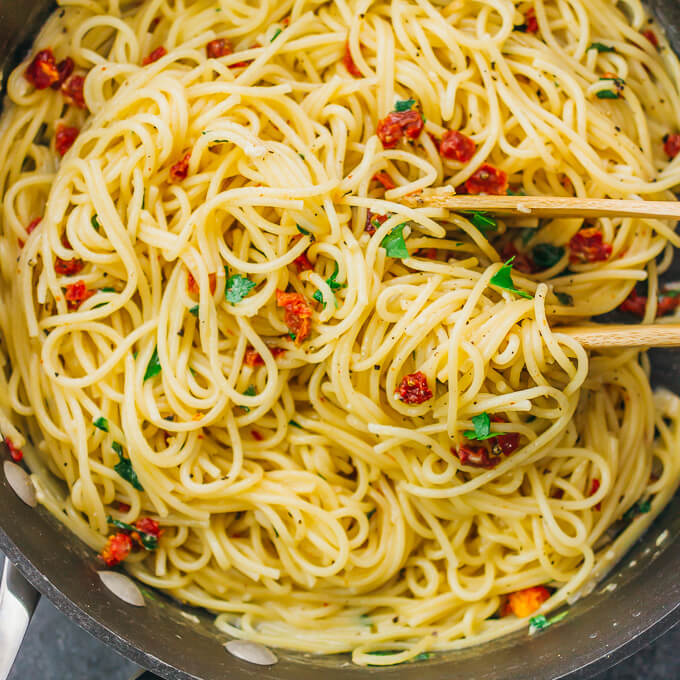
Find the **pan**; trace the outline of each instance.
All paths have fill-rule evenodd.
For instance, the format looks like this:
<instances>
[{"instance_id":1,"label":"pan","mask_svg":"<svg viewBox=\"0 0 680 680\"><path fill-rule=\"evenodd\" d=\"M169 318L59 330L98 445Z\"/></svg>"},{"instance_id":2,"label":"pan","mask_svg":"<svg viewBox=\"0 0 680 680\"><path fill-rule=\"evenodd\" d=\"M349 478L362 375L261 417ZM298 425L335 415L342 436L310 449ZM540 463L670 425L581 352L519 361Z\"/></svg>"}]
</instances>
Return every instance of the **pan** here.
<instances>
[{"instance_id":1,"label":"pan","mask_svg":"<svg viewBox=\"0 0 680 680\"><path fill-rule=\"evenodd\" d=\"M224 652L228 637L215 629L210 613L183 606L160 593L145 591L145 607L135 608L112 596L97 576L94 553L41 508L30 508L18 499L2 475L0 482L0 548L8 558L0 592L0 680L7 676L40 593L77 624L148 671L139 678L177 680L243 680L257 676L258 680L316 680L321 673L328 680L350 677L363 680L378 676L383 680L451 680L458 677L479 680L578 679L591 677L640 650L680 621L680 540L680 497L675 498L623 560L590 595L573 604L565 620L534 636L522 631L478 647L438 654L427 660L388 668L357 667L351 664L348 655L321 656L278 650L279 663L266 667L252 665ZM54 7L49 0L0 0L0 66L5 74L27 53L34 35ZM680 350L664 350L651 353L652 383L680 393ZM680 3L676 0L651 0L650 7L680 54ZM680 280L680 257L667 275L669 280Z\"/></svg>"}]
</instances>

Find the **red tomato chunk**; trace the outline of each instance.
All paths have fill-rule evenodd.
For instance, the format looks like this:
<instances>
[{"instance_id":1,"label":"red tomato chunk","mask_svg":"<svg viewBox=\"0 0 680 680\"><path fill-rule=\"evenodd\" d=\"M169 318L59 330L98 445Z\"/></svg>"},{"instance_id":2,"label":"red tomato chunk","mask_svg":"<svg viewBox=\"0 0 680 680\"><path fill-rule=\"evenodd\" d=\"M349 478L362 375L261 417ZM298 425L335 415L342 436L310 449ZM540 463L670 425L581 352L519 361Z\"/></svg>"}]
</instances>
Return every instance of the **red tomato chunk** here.
<instances>
[{"instance_id":1,"label":"red tomato chunk","mask_svg":"<svg viewBox=\"0 0 680 680\"><path fill-rule=\"evenodd\" d=\"M312 311L303 295L296 293L287 293L278 289L276 289L276 296L277 306L285 309L284 322L291 332L295 337L296 344L300 344L305 338L309 336L311 329L311 321Z\"/></svg>"},{"instance_id":2,"label":"red tomato chunk","mask_svg":"<svg viewBox=\"0 0 680 680\"><path fill-rule=\"evenodd\" d=\"M37 89L45 89L60 81L59 73L54 55L51 48L47 48L38 52L24 73L24 77Z\"/></svg>"},{"instance_id":3,"label":"red tomato chunk","mask_svg":"<svg viewBox=\"0 0 680 680\"><path fill-rule=\"evenodd\" d=\"M414 373L404 376L396 392L398 398L402 401L408 404L420 404L432 398L433 394L428 385L427 378L424 373L418 371Z\"/></svg>"},{"instance_id":4,"label":"red tomato chunk","mask_svg":"<svg viewBox=\"0 0 680 680\"><path fill-rule=\"evenodd\" d=\"M490 165L485 163L466 181L465 188L469 194L481 194L504 195L507 193L508 185L508 178L505 172Z\"/></svg>"},{"instance_id":5,"label":"red tomato chunk","mask_svg":"<svg viewBox=\"0 0 680 680\"><path fill-rule=\"evenodd\" d=\"M82 303L94 295L95 291L89 290L83 280L80 280L72 284L69 284L66 288L65 298L68 304L68 310L77 310Z\"/></svg>"},{"instance_id":6,"label":"red tomato chunk","mask_svg":"<svg viewBox=\"0 0 680 680\"><path fill-rule=\"evenodd\" d=\"M100 554L101 558L107 566L112 567L120 563L128 556L132 549L133 545L131 537L123 532L120 532L108 537L106 545Z\"/></svg>"},{"instance_id":7,"label":"red tomato chunk","mask_svg":"<svg viewBox=\"0 0 680 680\"><path fill-rule=\"evenodd\" d=\"M570 253L570 262L575 263L592 263L602 261L606 261L610 256L612 252L612 246L604 242L602 232L596 227L583 228L573 236L569 243Z\"/></svg>"},{"instance_id":8,"label":"red tomato chunk","mask_svg":"<svg viewBox=\"0 0 680 680\"><path fill-rule=\"evenodd\" d=\"M444 158L457 161L463 163L469 162L474 155L476 148L474 141L469 137L455 130L450 130L445 132L439 145L439 152Z\"/></svg>"},{"instance_id":9,"label":"red tomato chunk","mask_svg":"<svg viewBox=\"0 0 680 680\"><path fill-rule=\"evenodd\" d=\"M219 58L233 53L233 47L228 40L221 38L209 42L206 46L206 50L208 58Z\"/></svg>"},{"instance_id":10,"label":"red tomato chunk","mask_svg":"<svg viewBox=\"0 0 680 680\"><path fill-rule=\"evenodd\" d=\"M404 136L412 140L417 139L423 130L424 124L422 117L419 111L411 110L399 112L392 112L379 122L377 128L377 134L385 148L394 148Z\"/></svg>"}]
</instances>

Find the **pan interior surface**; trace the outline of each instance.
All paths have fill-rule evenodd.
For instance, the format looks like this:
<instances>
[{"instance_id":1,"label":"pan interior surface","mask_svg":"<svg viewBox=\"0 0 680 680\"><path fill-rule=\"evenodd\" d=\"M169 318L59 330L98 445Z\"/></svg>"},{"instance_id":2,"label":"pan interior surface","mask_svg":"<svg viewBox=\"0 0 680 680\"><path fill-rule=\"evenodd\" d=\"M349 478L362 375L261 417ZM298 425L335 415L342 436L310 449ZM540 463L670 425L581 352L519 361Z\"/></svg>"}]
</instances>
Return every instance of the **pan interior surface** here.
<instances>
[{"instance_id":1,"label":"pan interior surface","mask_svg":"<svg viewBox=\"0 0 680 680\"><path fill-rule=\"evenodd\" d=\"M388 668L361 668L350 664L348 655L320 656L277 650L280 662L272 668L254 668L224 653L222 646L228 638L214 627L212 614L181 606L160 593L146 593L147 607L133 610L112 597L101 585L93 565L93 553L42 508L33 510L21 504L3 478L0 489L0 547L32 583L77 623L133 660L167 678L214 680L226 677L245 677L257 673L258 677L307 680L326 672L334 676L345 673L413 678L427 674L427 678L473 677L479 680L534 678L587 677L630 655L680 620L680 584L676 578L680 564L680 549L675 538L680 530L680 499L675 498L626 557L591 594L574 603L567 618L535 637L523 631L480 646L436 655L429 660ZM13 0L0 0L0 33L5 75L27 50L32 37L53 8L50 2L27 2L18 4ZM653 384L680 393L680 351L666 350L651 353ZM655 0L649 5L680 52L680 7L676 0ZM680 281L680 262L678 258L665 278Z\"/></svg>"}]
</instances>

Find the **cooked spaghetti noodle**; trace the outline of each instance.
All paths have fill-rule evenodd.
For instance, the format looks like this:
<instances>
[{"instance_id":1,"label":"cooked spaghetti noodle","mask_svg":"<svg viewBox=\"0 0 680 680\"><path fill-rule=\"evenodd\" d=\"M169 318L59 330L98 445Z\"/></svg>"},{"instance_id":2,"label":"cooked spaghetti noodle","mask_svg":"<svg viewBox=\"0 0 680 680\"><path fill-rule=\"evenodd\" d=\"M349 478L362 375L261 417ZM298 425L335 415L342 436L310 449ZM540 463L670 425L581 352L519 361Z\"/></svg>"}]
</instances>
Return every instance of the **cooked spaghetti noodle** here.
<instances>
[{"instance_id":1,"label":"cooked spaghetti noodle","mask_svg":"<svg viewBox=\"0 0 680 680\"><path fill-rule=\"evenodd\" d=\"M403 207L399 199L421 189L448 184L459 191L666 199L680 182L680 126L680 64L637 0L531 0L384 1L62 0L26 60L10 75L0 137L0 185L2 193L0 324L6 361L0 392L0 428L15 452L24 450L42 503L112 564L120 559L139 580L218 614L217 627L231 635L291 649L325 653L351 651L356 664L389 664L490 639L527 625L527 613L545 614L585 592L638 537L673 494L680 479L680 401L669 393L651 394L645 355L630 350L589 356L558 324L610 311L623 303L649 321L674 307L657 282L679 241L672 224L654 219L514 220ZM647 280L648 302L630 291Z\"/></svg>"}]
</instances>

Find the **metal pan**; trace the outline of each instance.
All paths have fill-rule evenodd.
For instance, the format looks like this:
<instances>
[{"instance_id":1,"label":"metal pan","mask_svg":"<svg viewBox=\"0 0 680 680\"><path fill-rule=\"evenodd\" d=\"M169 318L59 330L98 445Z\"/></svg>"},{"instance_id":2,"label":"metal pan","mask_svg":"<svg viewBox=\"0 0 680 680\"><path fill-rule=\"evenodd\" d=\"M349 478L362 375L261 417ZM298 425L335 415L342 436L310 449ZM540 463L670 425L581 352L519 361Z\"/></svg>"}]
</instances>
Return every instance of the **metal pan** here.
<instances>
[{"instance_id":1,"label":"metal pan","mask_svg":"<svg viewBox=\"0 0 680 680\"><path fill-rule=\"evenodd\" d=\"M481 680L575 679L591 677L638 651L680 621L680 542L675 539L680 531L680 498L675 498L631 552L591 595L575 603L565 620L531 638L525 631L467 650L439 654L429 660L390 668L361 668L351 665L347 655L325 657L278 650L279 664L269 667L254 666L228 655L222 646L228 639L213 627L211 614L191 609L193 621L186 617L187 609L161 594L154 593L143 608L130 607L104 589L95 571L94 554L43 509L24 506L2 477L0 481L0 548L15 566L5 573L0 594L0 680L6 678L37 599L34 588L47 597L71 619L133 661L153 672L142 675L147 680L158 676L171 680L243 680L257 675L258 680L316 680L322 672L328 680L348 675L361 680L379 675L382 680L449 680L453 677ZM52 7L50 0L0 0L0 65L6 72L23 56ZM680 351L665 350L652 354L653 383L680 393ZM652 0L651 7L676 47L680 51L680 3L676 0ZM669 279L680 280L680 257L677 261Z\"/></svg>"}]
</instances>

